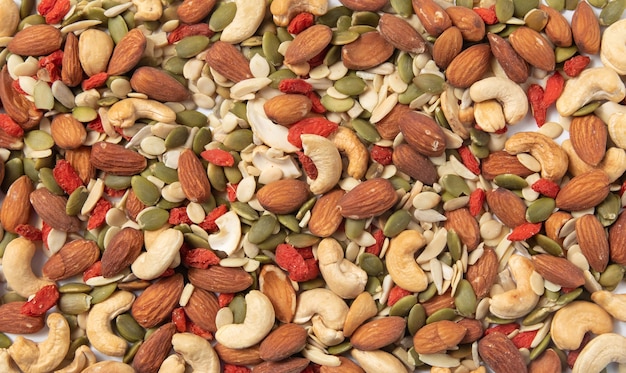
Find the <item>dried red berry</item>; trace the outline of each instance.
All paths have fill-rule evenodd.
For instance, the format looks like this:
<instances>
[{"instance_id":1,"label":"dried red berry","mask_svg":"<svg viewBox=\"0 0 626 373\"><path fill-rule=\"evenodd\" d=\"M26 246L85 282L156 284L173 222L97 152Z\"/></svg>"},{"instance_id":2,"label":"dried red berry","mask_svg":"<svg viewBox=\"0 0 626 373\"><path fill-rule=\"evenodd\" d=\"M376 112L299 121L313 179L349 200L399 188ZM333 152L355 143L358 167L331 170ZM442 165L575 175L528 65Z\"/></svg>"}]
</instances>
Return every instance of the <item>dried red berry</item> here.
<instances>
[{"instance_id":1,"label":"dried red berry","mask_svg":"<svg viewBox=\"0 0 626 373\"><path fill-rule=\"evenodd\" d=\"M60 296L56 286L52 284L43 287L37 291L32 299L22 305L20 312L21 314L36 317L44 315L48 310L55 306Z\"/></svg>"},{"instance_id":2,"label":"dried red berry","mask_svg":"<svg viewBox=\"0 0 626 373\"><path fill-rule=\"evenodd\" d=\"M523 223L513 229L511 233L506 238L511 241L522 241L530 238L537 234L541 229L543 223Z\"/></svg>"},{"instance_id":3,"label":"dried red berry","mask_svg":"<svg viewBox=\"0 0 626 373\"><path fill-rule=\"evenodd\" d=\"M314 24L314 15L310 13L304 12L296 15L290 22L287 28L287 31L292 34L298 34L308 28Z\"/></svg>"}]
</instances>

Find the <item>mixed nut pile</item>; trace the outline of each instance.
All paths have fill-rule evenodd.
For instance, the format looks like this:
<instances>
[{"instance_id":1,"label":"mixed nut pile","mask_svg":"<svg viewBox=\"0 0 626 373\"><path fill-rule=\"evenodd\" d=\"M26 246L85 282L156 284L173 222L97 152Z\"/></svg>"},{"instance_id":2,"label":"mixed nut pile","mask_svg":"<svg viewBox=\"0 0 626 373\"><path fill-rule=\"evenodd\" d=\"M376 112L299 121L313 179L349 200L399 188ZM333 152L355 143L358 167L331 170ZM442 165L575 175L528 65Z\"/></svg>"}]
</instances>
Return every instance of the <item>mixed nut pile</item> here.
<instances>
[{"instance_id":1,"label":"mixed nut pile","mask_svg":"<svg viewBox=\"0 0 626 373\"><path fill-rule=\"evenodd\" d=\"M5 372L376 372L521 372L601 372L611 361L626 364L626 337L615 332L619 321L626 322L626 294L617 294L626 267L626 87L626 25L624 0L411 0L340 0L341 6L322 0L55 0L0 0L0 101L1 260L0 371ZM515 131L515 123L535 121L535 130Z\"/></svg>"}]
</instances>

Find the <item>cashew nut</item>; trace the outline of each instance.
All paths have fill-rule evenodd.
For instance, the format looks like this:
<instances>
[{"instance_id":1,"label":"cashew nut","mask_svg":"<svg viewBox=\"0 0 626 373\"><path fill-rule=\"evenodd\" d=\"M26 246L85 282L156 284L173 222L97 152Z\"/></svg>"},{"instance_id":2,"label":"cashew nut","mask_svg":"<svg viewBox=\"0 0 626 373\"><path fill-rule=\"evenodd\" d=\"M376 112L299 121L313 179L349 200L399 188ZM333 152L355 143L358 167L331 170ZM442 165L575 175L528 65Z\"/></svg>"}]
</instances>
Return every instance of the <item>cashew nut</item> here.
<instances>
[{"instance_id":1,"label":"cashew nut","mask_svg":"<svg viewBox=\"0 0 626 373\"><path fill-rule=\"evenodd\" d=\"M454 87L450 86L447 86L440 96L441 100L441 108L448 123L453 132L463 139L469 139L469 134L470 126L464 123L463 122L460 117L460 109L458 101L454 93ZM473 120L473 109L472 111L472 122Z\"/></svg>"},{"instance_id":2,"label":"cashew nut","mask_svg":"<svg viewBox=\"0 0 626 373\"><path fill-rule=\"evenodd\" d=\"M568 80L561 95L556 102L556 106L557 110L561 116L566 117L571 115L587 103L599 100L607 100L615 102L621 101L626 95L626 88L619 75L613 69L606 67L598 67L585 70L577 77Z\"/></svg>"},{"instance_id":3,"label":"cashew nut","mask_svg":"<svg viewBox=\"0 0 626 373\"><path fill-rule=\"evenodd\" d=\"M314 333L322 342L328 346L335 345L343 341L344 337L342 330L344 325L349 308L342 298L329 289L321 288L317 288L305 291L298 295L296 311L293 322L298 324L302 324L312 319Z\"/></svg>"},{"instance_id":4,"label":"cashew nut","mask_svg":"<svg viewBox=\"0 0 626 373\"><path fill-rule=\"evenodd\" d=\"M2 23L0 25L0 37L10 36L14 35L16 29L20 21L20 10L17 4L12 0L0 0L0 19L2 19Z\"/></svg>"},{"instance_id":5,"label":"cashew nut","mask_svg":"<svg viewBox=\"0 0 626 373\"><path fill-rule=\"evenodd\" d=\"M215 220L215 224L219 227L219 232L209 235L208 240L209 244L212 249L222 251L229 255L229 256L238 249L242 234L241 229L241 225L239 217L235 211L229 211Z\"/></svg>"},{"instance_id":6,"label":"cashew nut","mask_svg":"<svg viewBox=\"0 0 626 373\"><path fill-rule=\"evenodd\" d=\"M160 0L132 0L133 4L137 7L137 11L135 12L134 17L135 21L156 21L160 19L163 13L163 6Z\"/></svg>"},{"instance_id":7,"label":"cashew nut","mask_svg":"<svg viewBox=\"0 0 626 373\"><path fill-rule=\"evenodd\" d=\"M13 360L22 371L26 373L33 373L48 372L54 370L63 360L69 349L70 341L70 329L67 320L59 313L54 312L49 315L46 322L49 329L49 333L47 339L39 343L36 343L21 336L17 336L14 343L7 349Z\"/></svg>"},{"instance_id":8,"label":"cashew nut","mask_svg":"<svg viewBox=\"0 0 626 373\"><path fill-rule=\"evenodd\" d=\"M512 125L517 123L526 116L528 109L528 101L524 90L517 84L510 79L499 77L489 77L478 81L470 87L469 92L471 99L475 102L481 102L494 99L501 103L505 119L507 123Z\"/></svg>"},{"instance_id":9,"label":"cashew nut","mask_svg":"<svg viewBox=\"0 0 626 373\"><path fill-rule=\"evenodd\" d=\"M194 373L220 373L220 362L217 354L211 345L206 339L191 333L176 333L172 338L172 343L174 350L182 356L186 363L190 365ZM246 338L246 332L244 329L242 334L237 337ZM246 295L246 300L249 298Z\"/></svg>"},{"instance_id":10,"label":"cashew nut","mask_svg":"<svg viewBox=\"0 0 626 373\"><path fill-rule=\"evenodd\" d=\"M527 152L537 159L541 166L541 177L557 182L566 174L568 167L568 157L566 152L553 140L549 137L539 132L520 132L511 136L505 143L505 150L510 154L515 155L523 152Z\"/></svg>"},{"instance_id":11,"label":"cashew nut","mask_svg":"<svg viewBox=\"0 0 626 373\"><path fill-rule=\"evenodd\" d=\"M151 280L156 278L166 270L179 253L179 250L183 243L184 237L182 232L175 229L169 228L160 233L156 242L150 250L139 255L136 260L132 263L131 268L134 275L143 280Z\"/></svg>"},{"instance_id":12,"label":"cashew nut","mask_svg":"<svg viewBox=\"0 0 626 373\"><path fill-rule=\"evenodd\" d=\"M304 154L309 157L316 167L319 175L314 180L307 178L312 193L317 195L322 194L332 189L340 179L342 171L340 166L341 158L339 152L333 142L325 137L313 134L302 134L301 136Z\"/></svg>"},{"instance_id":13,"label":"cashew nut","mask_svg":"<svg viewBox=\"0 0 626 373\"><path fill-rule=\"evenodd\" d=\"M495 316L506 319L514 319L525 316L534 309L539 300L539 296L534 291L531 286L532 276L540 276L534 271L534 266L531 260L518 254L514 254L508 259L508 264L511 273L516 283L516 288L493 296L491 300L490 311Z\"/></svg>"},{"instance_id":14,"label":"cashew nut","mask_svg":"<svg viewBox=\"0 0 626 373\"><path fill-rule=\"evenodd\" d=\"M626 75L626 62L623 57L626 53L626 40L623 35L626 35L626 19L622 19L616 22L615 22L605 29L603 33L600 54L600 58L604 65L609 67L616 71L620 75Z\"/></svg>"},{"instance_id":15,"label":"cashew nut","mask_svg":"<svg viewBox=\"0 0 626 373\"><path fill-rule=\"evenodd\" d=\"M626 364L626 337L620 335L615 333L607 333L595 337L585 346L576 360L571 373L599 373L608 365L613 362L621 364Z\"/></svg>"},{"instance_id":16,"label":"cashew nut","mask_svg":"<svg viewBox=\"0 0 626 373\"><path fill-rule=\"evenodd\" d=\"M111 327L111 321L117 316L130 309L135 298L133 293L126 291L118 291L102 302L94 305L88 315L86 327L86 334L89 341L93 347L105 355L114 356L123 356L127 347L127 342L122 338L113 333Z\"/></svg>"},{"instance_id":17,"label":"cashew nut","mask_svg":"<svg viewBox=\"0 0 626 373\"><path fill-rule=\"evenodd\" d=\"M626 294L615 294L609 291L601 290L602 291L597 291L591 294L591 299L616 319L620 321L626 322Z\"/></svg>"},{"instance_id":18,"label":"cashew nut","mask_svg":"<svg viewBox=\"0 0 626 373\"><path fill-rule=\"evenodd\" d=\"M126 128L134 125L136 120L140 118L145 118L166 123L174 123L176 119L176 114L171 108L164 104L154 100L135 98L127 98L117 102L111 106L107 114L110 124L117 127Z\"/></svg>"},{"instance_id":19,"label":"cashew nut","mask_svg":"<svg viewBox=\"0 0 626 373\"><path fill-rule=\"evenodd\" d=\"M567 154L569 158L569 166L568 168L573 177L595 169L602 169L609 177L609 182L611 183L617 180L626 170L626 150L615 147L610 147L606 152L604 157L600 163L594 167L583 161L578 155L574 149L569 139L567 139L562 142L561 147Z\"/></svg>"},{"instance_id":20,"label":"cashew nut","mask_svg":"<svg viewBox=\"0 0 626 373\"><path fill-rule=\"evenodd\" d=\"M11 359L7 349L3 348L1 349L0 350L0 371L7 373L20 373L20 371L15 365Z\"/></svg>"},{"instance_id":21,"label":"cashew nut","mask_svg":"<svg viewBox=\"0 0 626 373\"><path fill-rule=\"evenodd\" d=\"M31 267L31 261L36 251L36 247L34 243L22 237L18 237L12 241L6 246L4 255L2 259L2 265L8 286L15 291L22 297L28 297L36 292L43 287L55 283L36 276Z\"/></svg>"},{"instance_id":22,"label":"cashew nut","mask_svg":"<svg viewBox=\"0 0 626 373\"><path fill-rule=\"evenodd\" d=\"M395 237L391 239L389 247L386 254L386 263L389 274L395 283L402 288L412 292L419 292L425 290L428 286L428 277L419 266L415 259L415 253L421 249L426 245L426 241L420 232L413 230L405 230Z\"/></svg>"},{"instance_id":23,"label":"cashew nut","mask_svg":"<svg viewBox=\"0 0 626 373\"><path fill-rule=\"evenodd\" d=\"M248 101L248 102L246 111L249 123L254 133L262 142L271 147L287 153L293 153L299 150L299 149L287 140L288 128L274 123L273 121L268 118L263 107L266 100L261 98Z\"/></svg>"},{"instance_id":24,"label":"cashew nut","mask_svg":"<svg viewBox=\"0 0 626 373\"><path fill-rule=\"evenodd\" d=\"M607 125L608 131L610 137L616 145L623 149L626 149L626 106L624 106L614 102L608 101L596 109L595 112Z\"/></svg>"},{"instance_id":25,"label":"cashew nut","mask_svg":"<svg viewBox=\"0 0 626 373\"><path fill-rule=\"evenodd\" d=\"M274 23L278 26L287 26L294 16L302 12L311 13L316 16L320 16L326 14L328 7L328 0L275 0L271 2L270 11L273 15Z\"/></svg>"},{"instance_id":26,"label":"cashew nut","mask_svg":"<svg viewBox=\"0 0 626 373\"><path fill-rule=\"evenodd\" d=\"M240 349L250 347L263 340L271 330L274 325L275 317L275 313L272 304L267 296L258 290L251 290L245 297L247 308L246 316L243 323L239 324L230 324L220 327L215 334L215 339L221 344L229 348Z\"/></svg>"},{"instance_id":27,"label":"cashew nut","mask_svg":"<svg viewBox=\"0 0 626 373\"><path fill-rule=\"evenodd\" d=\"M92 350L87 345L83 345L76 349L72 363L62 369L54 371L57 373L80 373L86 368L96 363L96 357Z\"/></svg>"},{"instance_id":28,"label":"cashew nut","mask_svg":"<svg viewBox=\"0 0 626 373\"><path fill-rule=\"evenodd\" d=\"M233 44L239 43L253 36L265 16L266 1L235 0L236 8L235 16L228 26L222 31L220 38L221 41Z\"/></svg>"},{"instance_id":29,"label":"cashew nut","mask_svg":"<svg viewBox=\"0 0 626 373\"><path fill-rule=\"evenodd\" d=\"M364 291L368 278L367 273L362 269L350 261L344 258L344 251L340 244L333 238L325 238L319 244L317 250L320 271L328 287L339 296L346 299L351 299L355 298Z\"/></svg>"},{"instance_id":30,"label":"cashew nut","mask_svg":"<svg viewBox=\"0 0 626 373\"><path fill-rule=\"evenodd\" d=\"M170 355L164 360L159 369L158 373L185 373L185 360L181 356L177 355Z\"/></svg>"},{"instance_id":31,"label":"cashew nut","mask_svg":"<svg viewBox=\"0 0 626 373\"><path fill-rule=\"evenodd\" d=\"M344 152L348 160L348 164L347 171L348 175L358 180L362 179L364 177L368 167L369 153L366 147L359 139L354 131L346 127L341 126L329 137L340 152Z\"/></svg>"},{"instance_id":32,"label":"cashew nut","mask_svg":"<svg viewBox=\"0 0 626 373\"><path fill-rule=\"evenodd\" d=\"M135 370L129 365L122 362L116 361L101 361L86 368L80 373L135 373Z\"/></svg>"},{"instance_id":33,"label":"cashew nut","mask_svg":"<svg viewBox=\"0 0 626 373\"><path fill-rule=\"evenodd\" d=\"M556 311L552 320L551 327L552 339L556 346L561 349L574 350L580 347L582 341L585 334L590 331L597 335L611 332L613 329L613 322L611 317L603 308L596 304L585 301L575 301Z\"/></svg>"},{"instance_id":34,"label":"cashew nut","mask_svg":"<svg viewBox=\"0 0 626 373\"><path fill-rule=\"evenodd\" d=\"M364 351L353 348L351 351L351 355L366 373L394 373L407 372L407 368L400 360L390 353L380 350L368 351Z\"/></svg>"},{"instance_id":35,"label":"cashew nut","mask_svg":"<svg viewBox=\"0 0 626 373\"><path fill-rule=\"evenodd\" d=\"M486 132L495 132L505 127L506 121L501 105L495 100L485 100L487 101L477 102L474 105L474 112L475 120L482 130Z\"/></svg>"}]
</instances>

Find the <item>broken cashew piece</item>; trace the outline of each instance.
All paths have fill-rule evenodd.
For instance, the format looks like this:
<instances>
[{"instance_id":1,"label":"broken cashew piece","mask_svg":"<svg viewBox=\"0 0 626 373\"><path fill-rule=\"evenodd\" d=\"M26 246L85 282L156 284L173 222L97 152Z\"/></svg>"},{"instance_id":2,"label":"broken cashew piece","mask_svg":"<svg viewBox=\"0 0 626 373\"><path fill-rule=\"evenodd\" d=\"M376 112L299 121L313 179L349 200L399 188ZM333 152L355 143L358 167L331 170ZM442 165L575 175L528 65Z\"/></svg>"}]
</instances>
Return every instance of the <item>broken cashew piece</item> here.
<instances>
[{"instance_id":1,"label":"broken cashew piece","mask_svg":"<svg viewBox=\"0 0 626 373\"><path fill-rule=\"evenodd\" d=\"M266 1L235 0L236 8L236 12L232 21L223 30L220 37L221 41L232 44L237 44L253 36L265 16Z\"/></svg>"},{"instance_id":2,"label":"broken cashew piece","mask_svg":"<svg viewBox=\"0 0 626 373\"><path fill-rule=\"evenodd\" d=\"M191 333L176 333L172 338L172 344L175 351L182 356L186 363L190 365L194 373L220 373L220 362L217 354L211 345L206 339ZM247 332L243 331L243 333L238 337L245 338Z\"/></svg>"},{"instance_id":3,"label":"broken cashew piece","mask_svg":"<svg viewBox=\"0 0 626 373\"><path fill-rule=\"evenodd\" d=\"M9 354L7 349L6 348L2 348L1 350L0 348L0 370L1 372L10 373L21 373L19 369L16 367Z\"/></svg>"},{"instance_id":4,"label":"broken cashew piece","mask_svg":"<svg viewBox=\"0 0 626 373\"><path fill-rule=\"evenodd\" d=\"M393 355L387 352L380 350L364 351L354 348L351 351L351 355L366 373L394 373L407 372L407 369L401 361Z\"/></svg>"},{"instance_id":5,"label":"broken cashew piece","mask_svg":"<svg viewBox=\"0 0 626 373\"><path fill-rule=\"evenodd\" d=\"M518 84L507 78L497 77L489 77L478 81L469 88L469 93L472 100L477 103L489 100L495 99L502 105L502 109L506 123L512 125L517 123L525 117L528 111L528 101L525 92Z\"/></svg>"},{"instance_id":6,"label":"broken cashew piece","mask_svg":"<svg viewBox=\"0 0 626 373\"><path fill-rule=\"evenodd\" d=\"M208 240L209 244L212 249L224 252L230 256L234 252L239 248L239 244L242 236L240 219L236 212L230 211L215 220L215 223L220 230L216 233L209 235Z\"/></svg>"},{"instance_id":7,"label":"broken cashew piece","mask_svg":"<svg viewBox=\"0 0 626 373\"><path fill-rule=\"evenodd\" d=\"M395 237L391 239L389 247L386 254L386 263L388 271L395 284L402 288L412 292L419 292L425 290L428 286L428 277L417 263L415 259L415 253L421 249L426 245L426 241L420 232L413 230L405 230Z\"/></svg>"},{"instance_id":8,"label":"broken cashew piece","mask_svg":"<svg viewBox=\"0 0 626 373\"><path fill-rule=\"evenodd\" d=\"M36 251L36 247L34 243L22 237L18 237L12 241L6 246L4 254L2 258L2 265L8 286L21 296L26 298L34 294L43 287L55 283L39 277L34 274L31 265L31 261Z\"/></svg>"},{"instance_id":9,"label":"broken cashew piece","mask_svg":"<svg viewBox=\"0 0 626 373\"><path fill-rule=\"evenodd\" d=\"M508 265L517 286L516 288L493 296L490 305L490 312L495 316L506 319L516 319L524 316L531 312L539 301L539 297L531 287L532 277L538 275L531 260L518 254L514 254L509 258Z\"/></svg>"},{"instance_id":10,"label":"broken cashew piece","mask_svg":"<svg viewBox=\"0 0 626 373\"><path fill-rule=\"evenodd\" d=\"M290 143L287 139L289 128L275 123L267 117L263 106L266 100L259 98L253 100L248 101L246 113L250 125L255 135L264 143L271 147L287 153L293 153L299 150L299 148Z\"/></svg>"},{"instance_id":11,"label":"broken cashew piece","mask_svg":"<svg viewBox=\"0 0 626 373\"><path fill-rule=\"evenodd\" d=\"M325 137L313 134L302 134L301 137L304 154L309 157L316 167L319 175L314 179L307 178L312 193L316 195L322 194L330 190L337 184L341 177L342 169L337 166L341 164L341 157L338 150L331 140Z\"/></svg>"},{"instance_id":12,"label":"broken cashew piece","mask_svg":"<svg viewBox=\"0 0 626 373\"><path fill-rule=\"evenodd\" d=\"M495 100L485 100L487 101L477 102L474 105L474 114L477 125L484 131L492 133L498 131L506 126L506 120L500 104Z\"/></svg>"},{"instance_id":13,"label":"broken cashew piece","mask_svg":"<svg viewBox=\"0 0 626 373\"><path fill-rule=\"evenodd\" d=\"M145 118L165 123L174 123L176 120L176 113L170 108L164 104L155 100L135 98L126 98L112 105L107 114L109 122L112 126L124 128L133 126L138 118Z\"/></svg>"},{"instance_id":14,"label":"broken cashew piece","mask_svg":"<svg viewBox=\"0 0 626 373\"><path fill-rule=\"evenodd\" d=\"M66 318L57 312L49 314L46 321L49 331L47 339L39 343L34 342L21 336L17 336L14 343L8 348L8 352L13 360L22 371L26 373L31 373L48 372L54 370L63 360L69 349L70 341L70 329Z\"/></svg>"},{"instance_id":15,"label":"broken cashew piece","mask_svg":"<svg viewBox=\"0 0 626 373\"><path fill-rule=\"evenodd\" d=\"M541 164L541 177L557 182L564 176L567 171L569 162L567 154L556 142L549 137L541 133L535 132L518 132L510 137L505 144L505 150L510 154L514 155L526 152L531 154Z\"/></svg>"},{"instance_id":16,"label":"broken cashew piece","mask_svg":"<svg viewBox=\"0 0 626 373\"><path fill-rule=\"evenodd\" d=\"M470 126L463 123L460 117L460 107L454 92L454 87L447 85L446 89L440 94L441 104L441 108L447 121L452 131L463 139L468 139L469 137ZM474 120L473 109L472 111L472 123Z\"/></svg>"},{"instance_id":17,"label":"broken cashew piece","mask_svg":"<svg viewBox=\"0 0 626 373\"><path fill-rule=\"evenodd\" d=\"M96 357L92 350L87 345L83 345L76 349L72 363L62 369L54 371L57 373L80 373L86 368L96 363L97 362Z\"/></svg>"},{"instance_id":18,"label":"broken cashew piece","mask_svg":"<svg viewBox=\"0 0 626 373\"><path fill-rule=\"evenodd\" d=\"M615 333L607 333L595 337L584 347L573 366L572 373L599 373L609 364L615 362L619 364L626 364L626 337L620 335Z\"/></svg>"},{"instance_id":19,"label":"broken cashew piece","mask_svg":"<svg viewBox=\"0 0 626 373\"><path fill-rule=\"evenodd\" d=\"M185 361L181 356L177 355L170 355L164 360L159 369L158 373L184 373L186 368Z\"/></svg>"},{"instance_id":20,"label":"broken cashew piece","mask_svg":"<svg viewBox=\"0 0 626 373\"><path fill-rule=\"evenodd\" d=\"M302 12L311 13L316 16L324 15L328 10L328 0L275 0L271 2L270 10L273 15L274 23L278 26L287 26L293 17Z\"/></svg>"},{"instance_id":21,"label":"broken cashew piece","mask_svg":"<svg viewBox=\"0 0 626 373\"><path fill-rule=\"evenodd\" d=\"M91 345L103 354L111 356L123 356L126 351L127 343L124 339L114 334L111 328L111 321L117 316L130 309L135 298L133 293L126 291L117 291L106 300L93 306L87 319L86 330L86 334Z\"/></svg>"},{"instance_id":22,"label":"broken cashew piece","mask_svg":"<svg viewBox=\"0 0 626 373\"><path fill-rule=\"evenodd\" d=\"M584 336L588 331L598 335L611 332L613 329L613 322L612 318L603 308L596 304L585 301L575 301L556 311L554 315L551 325L552 340L559 349L574 350L580 347Z\"/></svg>"},{"instance_id":23,"label":"broken cashew piece","mask_svg":"<svg viewBox=\"0 0 626 373\"><path fill-rule=\"evenodd\" d=\"M569 139L565 139L561 145L562 149L568 154L569 160L569 170L572 175L575 176L588 172L595 169L601 169L608 175L610 184L615 181L626 171L626 150L615 147L611 147L607 150L603 159L596 167L592 166L582 160L575 151Z\"/></svg>"},{"instance_id":24,"label":"broken cashew piece","mask_svg":"<svg viewBox=\"0 0 626 373\"><path fill-rule=\"evenodd\" d=\"M135 369L129 365L122 362L116 361L102 361L97 363L90 366L80 373L136 373Z\"/></svg>"},{"instance_id":25,"label":"broken cashew piece","mask_svg":"<svg viewBox=\"0 0 626 373\"><path fill-rule=\"evenodd\" d=\"M557 110L561 116L566 117L570 116L584 105L590 102L600 100L606 100L616 102L623 100L626 95L626 88L619 75L613 69L606 67L599 67L584 70L578 77L570 79L566 82L563 92L556 102L556 106Z\"/></svg>"},{"instance_id":26,"label":"broken cashew piece","mask_svg":"<svg viewBox=\"0 0 626 373\"><path fill-rule=\"evenodd\" d=\"M170 265L179 253L179 250L183 243L184 237L182 232L175 229L169 228L159 234L158 238L150 250L139 255L136 260L132 263L131 268L134 275L143 280L151 280L156 278L162 274Z\"/></svg>"},{"instance_id":27,"label":"broken cashew piece","mask_svg":"<svg viewBox=\"0 0 626 373\"><path fill-rule=\"evenodd\" d=\"M617 320L624 322L626 322L626 294L615 294L609 291L601 290L602 291L597 291L591 294L591 298L595 303L601 307Z\"/></svg>"},{"instance_id":28,"label":"broken cashew piece","mask_svg":"<svg viewBox=\"0 0 626 373\"><path fill-rule=\"evenodd\" d=\"M607 125L607 129L610 137L617 146L623 149L626 149L626 107L615 102L607 101L595 110L595 114L603 120Z\"/></svg>"},{"instance_id":29,"label":"broken cashew piece","mask_svg":"<svg viewBox=\"0 0 626 373\"><path fill-rule=\"evenodd\" d=\"M333 238L325 238L319 244L317 250L320 271L329 289L339 296L345 299L354 299L364 291L368 278L367 273L362 269L350 261L344 258L344 251L340 244Z\"/></svg>"},{"instance_id":30,"label":"broken cashew piece","mask_svg":"<svg viewBox=\"0 0 626 373\"><path fill-rule=\"evenodd\" d=\"M230 324L220 327L215 334L215 339L221 344L229 348L237 349L248 348L262 341L269 333L274 325L275 315L273 305L267 296L258 290L251 290L245 297L247 311L243 323L239 324Z\"/></svg>"},{"instance_id":31,"label":"broken cashew piece","mask_svg":"<svg viewBox=\"0 0 626 373\"><path fill-rule=\"evenodd\" d=\"M624 35L626 35L626 19L622 19L608 26L603 33L600 54L600 58L604 65L609 67L616 71L620 75L626 75L626 61L623 56L626 55L626 39L624 39Z\"/></svg>"},{"instance_id":32,"label":"broken cashew piece","mask_svg":"<svg viewBox=\"0 0 626 373\"><path fill-rule=\"evenodd\" d=\"M163 6L160 0L132 0L132 3L137 7L137 11L134 15L134 19L137 21L156 21L160 19L163 13Z\"/></svg>"},{"instance_id":33,"label":"broken cashew piece","mask_svg":"<svg viewBox=\"0 0 626 373\"><path fill-rule=\"evenodd\" d=\"M344 153L348 159L348 164L347 171L348 175L358 180L362 179L367 171L369 158L369 153L366 147L359 139L355 132L347 127L339 126L335 132L329 137L339 151Z\"/></svg>"},{"instance_id":34,"label":"broken cashew piece","mask_svg":"<svg viewBox=\"0 0 626 373\"><path fill-rule=\"evenodd\" d=\"M293 322L297 324L304 324L313 318L315 335L324 343L328 346L335 345L343 341L344 336L342 331L349 309L345 301L332 291L324 288L318 288L305 291L298 295L296 311Z\"/></svg>"}]
</instances>

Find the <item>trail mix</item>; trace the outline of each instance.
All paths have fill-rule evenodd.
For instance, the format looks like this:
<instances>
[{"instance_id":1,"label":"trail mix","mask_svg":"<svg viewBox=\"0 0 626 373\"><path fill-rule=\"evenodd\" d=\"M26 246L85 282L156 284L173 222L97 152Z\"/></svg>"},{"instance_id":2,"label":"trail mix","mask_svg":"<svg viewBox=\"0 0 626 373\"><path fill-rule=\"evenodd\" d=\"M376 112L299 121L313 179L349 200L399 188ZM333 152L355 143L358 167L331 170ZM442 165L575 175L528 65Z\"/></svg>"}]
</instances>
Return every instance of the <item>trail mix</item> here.
<instances>
[{"instance_id":1,"label":"trail mix","mask_svg":"<svg viewBox=\"0 0 626 373\"><path fill-rule=\"evenodd\" d=\"M21 0L0 0L0 122L1 240L0 371L7 372L343 372L561 372L601 372L611 361L626 364L626 337L615 332L619 321L626 322L626 294L616 294L626 267L626 105L626 24L623 0L455 0L340 0L340 7L323 0L183 0ZM514 127L525 120L524 132Z\"/></svg>"}]
</instances>

